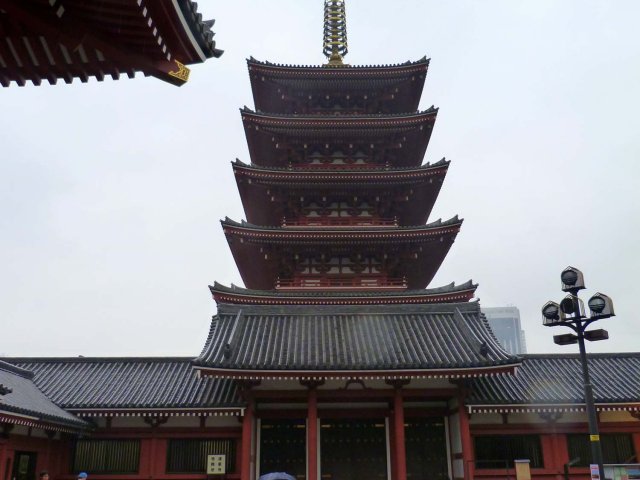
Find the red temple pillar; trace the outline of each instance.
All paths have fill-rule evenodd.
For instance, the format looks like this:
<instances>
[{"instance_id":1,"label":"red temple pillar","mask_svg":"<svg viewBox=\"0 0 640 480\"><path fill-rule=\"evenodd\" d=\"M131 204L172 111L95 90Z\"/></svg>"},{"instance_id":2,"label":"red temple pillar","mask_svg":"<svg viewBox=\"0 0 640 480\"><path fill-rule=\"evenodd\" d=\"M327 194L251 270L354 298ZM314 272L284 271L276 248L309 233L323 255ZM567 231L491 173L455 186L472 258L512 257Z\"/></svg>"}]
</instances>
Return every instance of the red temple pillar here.
<instances>
[{"instance_id":1,"label":"red temple pillar","mask_svg":"<svg viewBox=\"0 0 640 480\"><path fill-rule=\"evenodd\" d=\"M308 402L307 425L307 444L308 466L307 480L317 480L318 468L318 453L317 449L318 445L318 431L317 427L318 423L317 400L317 390L314 385L308 389Z\"/></svg>"},{"instance_id":2,"label":"red temple pillar","mask_svg":"<svg viewBox=\"0 0 640 480\"><path fill-rule=\"evenodd\" d=\"M7 445L8 441L0 436L0 480L9 480L5 478L6 453Z\"/></svg>"},{"instance_id":3,"label":"red temple pillar","mask_svg":"<svg viewBox=\"0 0 640 480\"><path fill-rule=\"evenodd\" d=\"M247 403L244 413L242 427L242 450L241 454L242 458L241 467L241 480L251 480L253 459L252 450L253 425L254 421L254 402L251 398Z\"/></svg>"},{"instance_id":4,"label":"red temple pillar","mask_svg":"<svg viewBox=\"0 0 640 480\"><path fill-rule=\"evenodd\" d=\"M407 475L406 466L406 456L404 422L404 412L402 391L401 387L396 387L394 393L394 435L395 439L394 446L396 473L395 480L406 480Z\"/></svg>"},{"instance_id":5,"label":"red temple pillar","mask_svg":"<svg viewBox=\"0 0 640 480\"><path fill-rule=\"evenodd\" d=\"M469 414L464 404L464 397L460 396L458 399L458 411L461 443L462 447L462 456L465 479L472 479L474 474L474 469L472 445L472 439L470 429L470 419Z\"/></svg>"}]
</instances>

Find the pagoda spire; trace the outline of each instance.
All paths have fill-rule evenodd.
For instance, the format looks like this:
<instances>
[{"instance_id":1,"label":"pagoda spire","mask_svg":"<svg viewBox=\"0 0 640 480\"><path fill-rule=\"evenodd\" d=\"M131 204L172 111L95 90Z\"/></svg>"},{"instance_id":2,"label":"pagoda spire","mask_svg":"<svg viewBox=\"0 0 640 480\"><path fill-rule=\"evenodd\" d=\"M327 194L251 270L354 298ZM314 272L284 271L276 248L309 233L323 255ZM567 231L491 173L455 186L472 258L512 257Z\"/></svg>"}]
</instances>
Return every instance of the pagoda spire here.
<instances>
[{"instance_id":1,"label":"pagoda spire","mask_svg":"<svg viewBox=\"0 0 640 480\"><path fill-rule=\"evenodd\" d=\"M338 65L343 65L343 57L348 53L347 34L346 19L345 0L325 0L324 5L324 30L323 53L329 60L327 64L331 66Z\"/></svg>"}]
</instances>

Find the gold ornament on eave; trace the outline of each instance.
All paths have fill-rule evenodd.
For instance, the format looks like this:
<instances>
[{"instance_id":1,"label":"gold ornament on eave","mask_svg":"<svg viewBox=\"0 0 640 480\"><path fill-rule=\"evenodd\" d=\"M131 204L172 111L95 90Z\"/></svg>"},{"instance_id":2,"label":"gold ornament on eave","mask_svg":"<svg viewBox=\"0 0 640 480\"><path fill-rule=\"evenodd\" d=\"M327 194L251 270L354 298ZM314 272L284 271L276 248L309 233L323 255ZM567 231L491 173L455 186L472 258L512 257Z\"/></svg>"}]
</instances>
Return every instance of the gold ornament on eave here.
<instances>
[{"instance_id":1,"label":"gold ornament on eave","mask_svg":"<svg viewBox=\"0 0 640 480\"><path fill-rule=\"evenodd\" d=\"M327 65L343 65L343 58L348 52L346 17L345 0L325 0L324 5L324 32L323 53L329 60Z\"/></svg>"}]
</instances>

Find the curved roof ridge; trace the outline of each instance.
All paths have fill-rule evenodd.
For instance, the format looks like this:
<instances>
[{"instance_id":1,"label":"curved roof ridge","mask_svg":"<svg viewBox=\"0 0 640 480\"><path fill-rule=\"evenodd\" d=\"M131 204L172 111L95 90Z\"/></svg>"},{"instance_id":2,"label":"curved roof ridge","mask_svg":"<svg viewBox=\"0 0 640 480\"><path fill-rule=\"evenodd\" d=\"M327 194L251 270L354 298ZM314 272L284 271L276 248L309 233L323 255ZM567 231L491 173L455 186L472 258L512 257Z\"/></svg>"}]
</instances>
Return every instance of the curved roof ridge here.
<instances>
[{"instance_id":1,"label":"curved roof ridge","mask_svg":"<svg viewBox=\"0 0 640 480\"><path fill-rule=\"evenodd\" d=\"M299 69L303 68L310 69L333 70L356 69L364 70L365 69L372 69L408 67L424 64L428 64L430 60L425 54L423 57L415 61L408 60L404 62L392 64L366 65L351 65L347 64L339 66L313 65L285 64L276 63L258 60L251 56L247 59L247 63L250 64L287 69Z\"/></svg>"},{"instance_id":2,"label":"curved roof ridge","mask_svg":"<svg viewBox=\"0 0 640 480\"><path fill-rule=\"evenodd\" d=\"M469 280L460 284L451 283L443 286L423 289L418 289L382 292L373 290L369 292L356 291L354 292L330 292L324 291L320 292L306 291L302 290L296 291L261 290L251 289L239 286L232 283L228 286L222 284L216 281L208 287L212 293L218 292L265 296L324 296L328 297L335 296L357 296L384 295L397 296L420 295L426 295L459 292L478 288L478 284L474 284L472 280Z\"/></svg>"},{"instance_id":3,"label":"curved roof ridge","mask_svg":"<svg viewBox=\"0 0 640 480\"><path fill-rule=\"evenodd\" d=\"M108 363L129 362L149 363L164 362L188 361L192 357L186 356L154 356L144 357L146 356L132 357L128 356L124 357L85 357L81 356L77 357L3 357L4 361L0 360L0 364L5 363L11 365L13 368L27 371L32 374L34 373L12 364L17 363L21 364L30 363Z\"/></svg>"},{"instance_id":4,"label":"curved roof ridge","mask_svg":"<svg viewBox=\"0 0 640 480\"><path fill-rule=\"evenodd\" d=\"M269 117L284 119L319 119L326 120L359 119L367 119L404 118L402 117L412 118L434 114L439 111L439 107L432 106L425 110L419 110L415 112L391 113L355 114L327 115L322 113L314 114L289 114L265 112L251 109L245 105L240 110L241 114L246 114L268 118Z\"/></svg>"},{"instance_id":5,"label":"curved roof ridge","mask_svg":"<svg viewBox=\"0 0 640 480\"><path fill-rule=\"evenodd\" d=\"M231 226L259 230L281 231L285 232L307 230L317 232L318 228L298 227L264 226L253 224L243 219L239 222L227 217L224 219L220 220L222 226ZM386 232L391 231L399 231L417 229L427 230L429 229L448 226L463 223L464 219L461 219L457 214L453 217L444 221L440 218L433 222L423 225L399 226L394 228L380 227L379 229ZM340 231L356 230L377 231L377 227L368 226L364 227L355 226L346 228L339 228ZM325 231L330 231L334 229L328 226Z\"/></svg>"},{"instance_id":6,"label":"curved roof ridge","mask_svg":"<svg viewBox=\"0 0 640 480\"><path fill-rule=\"evenodd\" d=\"M326 174L335 172L338 173L360 173L365 174L378 173L401 172L416 171L425 170L447 166L452 162L444 157L433 163L428 162L418 166L396 166L381 168L374 168L368 169L358 168L348 169L348 168L336 170L328 169L306 168L295 168L276 166L264 166L258 165L252 162L248 163L244 162L237 158L231 162L232 166L236 166L263 171L291 172L292 173L311 173Z\"/></svg>"}]
</instances>

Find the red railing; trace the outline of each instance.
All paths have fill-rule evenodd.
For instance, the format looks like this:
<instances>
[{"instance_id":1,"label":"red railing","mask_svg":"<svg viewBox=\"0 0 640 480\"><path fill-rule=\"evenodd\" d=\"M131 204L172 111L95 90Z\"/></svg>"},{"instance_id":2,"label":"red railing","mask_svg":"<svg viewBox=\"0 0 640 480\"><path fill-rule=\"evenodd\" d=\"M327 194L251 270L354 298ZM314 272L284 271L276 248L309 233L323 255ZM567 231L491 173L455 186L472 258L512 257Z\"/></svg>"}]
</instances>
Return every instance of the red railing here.
<instances>
[{"instance_id":1,"label":"red railing","mask_svg":"<svg viewBox=\"0 0 640 480\"><path fill-rule=\"evenodd\" d=\"M364 226L387 227L397 227L398 223L397 219L392 219L369 217L363 217L351 216L349 217L299 217L295 219L283 219L282 224L283 227L297 227L301 226L308 227L323 227L327 226L338 227L359 227Z\"/></svg>"},{"instance_id":2,"label":"red railing","mask_svg":"<svg viewBox=\"0 0 640 480\"><path fill-rule=\"evenodd\" d=\"M285 290L324 289L343 289L347 290L368 289L374 288L378 289L403 290L407 288L406 278L391 278L380 276L344 277L307 276L290 279L278 279L276 283L276 289L281 290Z\"/></svg>"},{"instance_id":3,"label":"red railing","mask_svg":"<svg viewBox=\"0 0 640 480\"><path fill-rule=\"evenodd\" d=\"M388 169L389 165L385 164L375 163L321 163L299 162L293 169L300 167L311 170L381 170Z\"/></svg>"}]
</instances>

